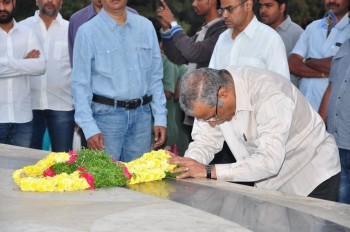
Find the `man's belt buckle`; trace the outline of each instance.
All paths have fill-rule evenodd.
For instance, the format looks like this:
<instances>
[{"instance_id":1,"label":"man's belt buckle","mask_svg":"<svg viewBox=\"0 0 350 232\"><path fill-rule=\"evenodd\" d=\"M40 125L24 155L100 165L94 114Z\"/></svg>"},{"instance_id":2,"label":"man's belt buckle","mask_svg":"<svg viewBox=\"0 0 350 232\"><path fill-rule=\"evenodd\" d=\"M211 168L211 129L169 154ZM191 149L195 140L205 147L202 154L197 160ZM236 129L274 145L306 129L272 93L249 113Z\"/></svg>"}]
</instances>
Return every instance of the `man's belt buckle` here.
<instances>
[{"instance_id":1,"label":"man's belt buckle","mask_svg":"<svg viewBox=\"0 0 350 232\"><path fill-rule=\"evenodd\" d=\"M139 99L134 99L136 100L130 100L125 102L125 106L124 107L128 109L134 109L138 107L140 103L139 104Z\"/></svg>"}]
</instances>

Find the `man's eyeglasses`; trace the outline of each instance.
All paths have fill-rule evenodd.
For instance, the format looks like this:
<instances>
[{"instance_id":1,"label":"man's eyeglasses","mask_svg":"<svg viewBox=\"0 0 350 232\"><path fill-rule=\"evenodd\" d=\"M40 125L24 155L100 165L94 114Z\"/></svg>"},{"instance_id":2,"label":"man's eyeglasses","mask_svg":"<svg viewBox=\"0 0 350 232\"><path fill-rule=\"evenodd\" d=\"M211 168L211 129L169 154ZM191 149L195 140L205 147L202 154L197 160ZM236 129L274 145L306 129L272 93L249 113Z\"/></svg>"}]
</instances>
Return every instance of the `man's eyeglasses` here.
<instances>
[{"instance_id":1,"label":"man's eyeglasses","mask_svg":"<svg viewBox=\"0 0 350 232\"><path fill-rule=\"evenodd\" d=\"M220 86L217 91L217 95L215 96L217 96L215 109L215 115L208 119L201 119L197 118L197 120L204 122L214 122L216 123L220 121L220 119L218 117L218 109L219 95L219 91L221 88L221 86Z\"/></svg>"},{"instance_id":2,"label":"man's eyeglasses","mask_svg":"<svg viewBox=\"0 0 350 232\"><path fill-rule=\"evenodd\" d=\"M239 4L235 6L230 6L223 8L219 8L218 11L221 16L226 10L228 13L232 13L235 9L244 4L247 0L242 1L240 4Z\"/></svg>"}]
</instances>

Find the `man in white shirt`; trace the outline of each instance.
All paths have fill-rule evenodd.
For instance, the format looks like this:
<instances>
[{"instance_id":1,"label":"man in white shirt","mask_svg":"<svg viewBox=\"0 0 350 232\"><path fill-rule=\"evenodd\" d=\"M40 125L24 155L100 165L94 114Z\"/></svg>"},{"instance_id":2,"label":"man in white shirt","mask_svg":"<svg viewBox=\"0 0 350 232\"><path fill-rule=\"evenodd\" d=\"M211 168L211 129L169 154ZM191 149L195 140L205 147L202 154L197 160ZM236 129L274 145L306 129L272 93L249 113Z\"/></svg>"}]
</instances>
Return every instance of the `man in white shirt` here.
<instances>
[{"instance_id":1,"label":"man in white shirt","mask_svg":"<svg viewBox=\"0 0 350 232\"><path fill-rule=\"evenodd\" d=\"M205 177L228 181L254 181L256 187L266 189L336 201L338 192L340 166L338 150L333 136L326 132L325 125L318 113L314 111L306 99L291 82L272 72L247 66L229 66L227 70L201 69L195 71L184 77L181 83L180 103L183 110L196 118L193 130L193 141L186 152L184 157L173 157L169 163L181 165L175 172L184 172L177 178L194 177L201 178ZM226 141L237 161L236 163L207 166L214 157L215 153L221 149L224 140Z\"/></svg>"},{"instance_id":2,"label":"man in white shirt","mask_svg":"<svg viewBox=\"0 0 350 232\"><path fill-rule=\"evenodd\" d=\"M28 18L21 23L33 29L39 38L44 50L47 61L47 68L45 74L31 79L32 106L33 108L33 125L34 129L31 144L31 148L41 149L42 145L43 137L46 127L48 128L51 144L52 151L57 152L68 151L72 149L72 144L74 128L74 110L72 101L71 80L71 69L68 51L68 21L64 20L59 12L62 5L62 0L37 0L36 2L39 9L34 16Z\"/></svg>"},{"instance_id":3,"label":"man in white shirt","mask_svg":"<svg viewBox=\"0 0 350 232\"><path fill-rule=\"evenodd\" d=\"M13 17L16 3L16 0L0 0L0 113L0 143L29 147L32 134L32 118L30 84L30 75L38 75L45 72L45 59L41 52L39 42L32 30L17 24Z\"/></svg>"},{"instance_id":4,"label":"man in white shirt","mask_svg":"<svg viewBox=\"0 0 350 232\"><path fill-rule=\"evenodd\" d=\"M222 0L220 10L224 19L228 29L220 35L213 52L209 65L210 68L220 69L225 68L231 65L247 65L276 72L280 74L289 80L290 77L286 53L284 44L277 32L268 26L258 21L254 14L253 8L254 0Z\"/></svg>"}]
</instances>

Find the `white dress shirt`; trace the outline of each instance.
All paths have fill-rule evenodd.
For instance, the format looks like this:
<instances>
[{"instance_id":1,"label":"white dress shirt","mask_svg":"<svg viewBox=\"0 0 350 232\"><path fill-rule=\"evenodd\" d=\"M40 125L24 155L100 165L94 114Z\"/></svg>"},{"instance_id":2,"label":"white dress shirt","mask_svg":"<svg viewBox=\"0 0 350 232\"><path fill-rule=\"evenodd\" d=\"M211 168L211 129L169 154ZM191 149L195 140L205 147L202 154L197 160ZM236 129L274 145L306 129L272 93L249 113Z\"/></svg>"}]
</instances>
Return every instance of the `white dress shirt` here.
<instances>
[{"instance_id":1,"label":"white dress shirt","mask_svg":"<svg viewBox=\"0 0 350 232\"><path fill-rule=\"evenodd\" d=\"M56 19L51 24L47 30L45 24L39 16L39 11L36 11L34 16L28 18L20 23L29 27L32 28L38 37L43 47L47 61L47 66L45 74L31 79L32 105L33 109L37 109L42 110L46 109L62 111L68 111L73 110L71 83L71 69L68 50L68 28L69 22L63 19L59 13Z\"/></svg>"},{"instance_id":2,"label":"white dress shirt","mask_svg":"<svg viewBox=\"0 0 350 232\"><path fill-rule=\"evenodd\" d=\"M7 33L0 28L0 113L0 123L24 123L32 120L31 96L30 91L30 78L34 78L29 75L36 75L43 74L46 68L45 57L43 53L39 42L32 30L26 27L19 25L14 20L14 27ZM39 58L24 59L25 57L32 49L39 50L41 54Z\"/></svg>"},{"instance_id":3,"label":"white dress shirt","mask_svg":"<svg viewBox=\"0 0 350 232\"><path fill-rule=\"evenodd\" d=\"M210 68L219 69L223 69L231 65L247 65L276 72L280 74L289 80L290 78L289 70L286 52L284 44L277 32L268 26L259 22L255 16L244 30L234 39L232 39L232 35L233 29L228 29L221 34L217 42L212 55L209 65Z\"/></svg>"},{"instance_id":4,"label":"white dress shirt","mask_svg":"<svg viewBox=\"0 0 350 232\"><path fill-rule=\"evenodd\" d=\"M247 66L227 68L234 79L236 100L236 112L233 119L213 128L208 123L195 120L192 135L194 141L190 145L184 156L190 157L206 165L214 158L214 154L220 151L225 140L238 162L230 164L215 164L217 180L238 181L236 182L254 181L257 187L306 196L310 194L319 184L340 172L339 153L333 136L326 132L325 125L318 113L314 111L308 102L298 89L291 83L275 73Z\"/></svg>"}]
</instances>

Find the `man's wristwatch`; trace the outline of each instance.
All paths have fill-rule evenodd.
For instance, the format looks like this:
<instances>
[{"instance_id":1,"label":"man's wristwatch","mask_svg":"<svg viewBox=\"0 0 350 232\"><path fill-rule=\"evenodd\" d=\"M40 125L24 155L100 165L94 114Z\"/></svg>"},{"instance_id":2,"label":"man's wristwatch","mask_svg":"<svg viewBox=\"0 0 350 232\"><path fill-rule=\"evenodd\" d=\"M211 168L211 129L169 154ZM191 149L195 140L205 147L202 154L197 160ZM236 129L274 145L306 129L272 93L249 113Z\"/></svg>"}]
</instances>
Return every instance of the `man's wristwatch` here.
<instances>
[{"instance_id":1,"label":"man's wristwatch","mask_svg":"<svg viewBox=\"0 0 350 232\"><path fill-rule=\"evenodd\" d=\"M170 23L171 27L174 27L178 25L177 21L173 21Z\"/></svg>"},{"instance_id":2,"label":"man's wristwatch","mask_svg":"<svg viewBox=\"0 0 350 232\"><path fill-rule=\"evenodd\" d=\"M302 58L304 59L302 60L304 64L306 64L304 63L312 58L310 57L306 58Z\"/></svg>"},{"instance_id":3,"label":"man's wristwatch","mask_svg":"<svg viewBox=\"0 0 350 232\"><path fill-rule=\"evenodd\" d=\"M205 166L206 172L206 178L211 179L211 172L212 166L211 165L207 165Z\"/></svg>"}]
</instances>

